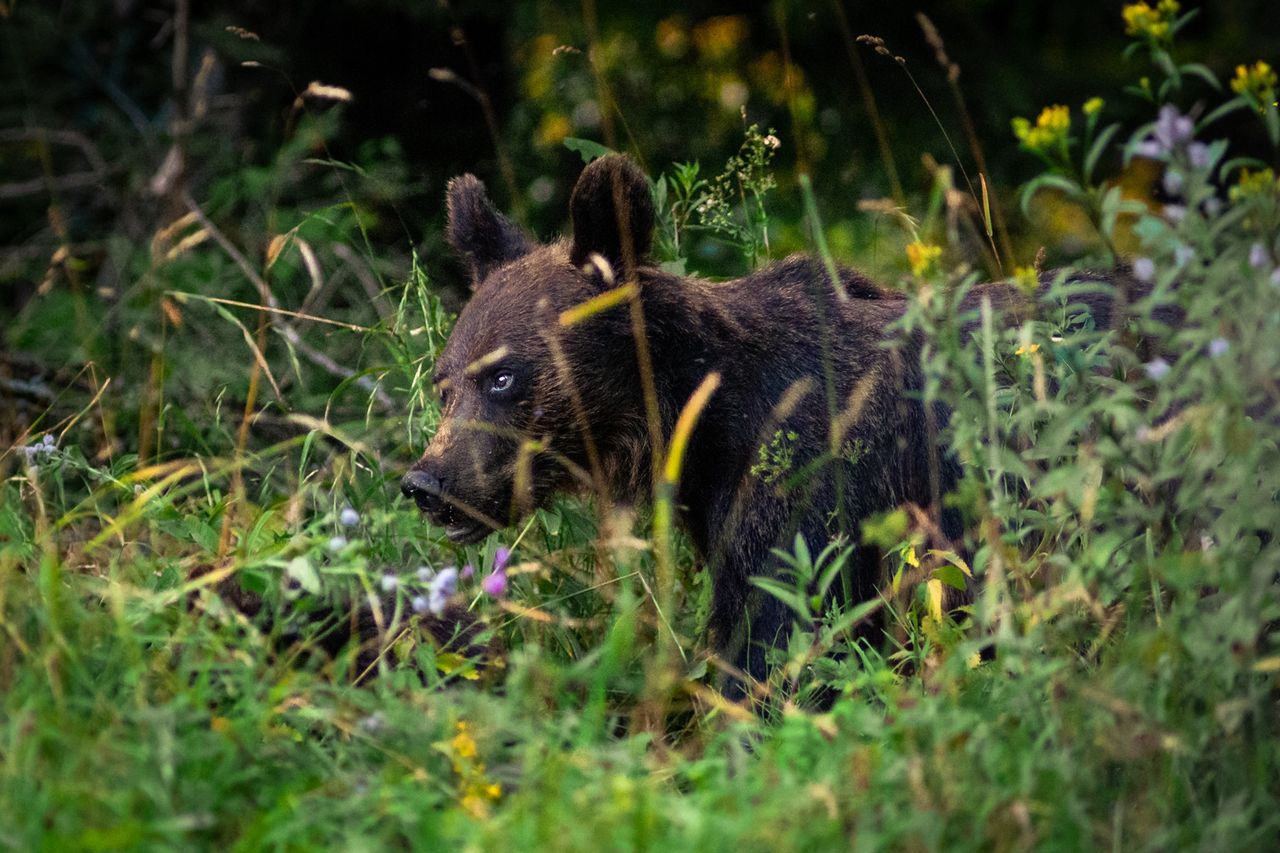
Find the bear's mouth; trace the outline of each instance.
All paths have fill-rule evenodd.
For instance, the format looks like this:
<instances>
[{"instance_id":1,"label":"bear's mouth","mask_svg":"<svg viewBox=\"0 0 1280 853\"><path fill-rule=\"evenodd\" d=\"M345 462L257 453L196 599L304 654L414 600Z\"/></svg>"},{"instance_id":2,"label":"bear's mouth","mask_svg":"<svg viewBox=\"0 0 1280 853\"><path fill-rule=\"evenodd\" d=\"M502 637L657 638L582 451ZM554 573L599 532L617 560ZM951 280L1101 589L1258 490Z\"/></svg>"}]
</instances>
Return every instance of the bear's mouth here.
<instances>
[{"instance_id":1,"label":"bear's mouth","mask_svg":"<svg viewBox=\"0 0 1280 853\"><path fill-rule=\"evenodd\" d=\"M446 537L455 544L466 545L475 543L486 537L491 531L488 525L475 521L467 521L443 525Z\"/></svg>"}]
</instances>

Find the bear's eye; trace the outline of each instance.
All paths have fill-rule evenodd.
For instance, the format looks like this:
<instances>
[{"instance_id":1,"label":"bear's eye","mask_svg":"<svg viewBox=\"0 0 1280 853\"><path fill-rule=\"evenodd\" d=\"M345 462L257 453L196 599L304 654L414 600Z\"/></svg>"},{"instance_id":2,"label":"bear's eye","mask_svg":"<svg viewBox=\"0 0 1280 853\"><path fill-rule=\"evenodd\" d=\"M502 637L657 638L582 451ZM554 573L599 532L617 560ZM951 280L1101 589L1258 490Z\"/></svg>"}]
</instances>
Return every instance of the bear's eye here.
<instances>
[{"instance_id":1,"label":"bear's eye","mask_svg":"<svg viewBox=\"0 0 1280 853\"><path fill-rule=\"evenodd\" d=\"M514 387L515 381L515 376L512 370L507 369L503 369L496 372L491 376L488 391L491 395L499 395L507 393Z\"/></svg>"}]
</instances>

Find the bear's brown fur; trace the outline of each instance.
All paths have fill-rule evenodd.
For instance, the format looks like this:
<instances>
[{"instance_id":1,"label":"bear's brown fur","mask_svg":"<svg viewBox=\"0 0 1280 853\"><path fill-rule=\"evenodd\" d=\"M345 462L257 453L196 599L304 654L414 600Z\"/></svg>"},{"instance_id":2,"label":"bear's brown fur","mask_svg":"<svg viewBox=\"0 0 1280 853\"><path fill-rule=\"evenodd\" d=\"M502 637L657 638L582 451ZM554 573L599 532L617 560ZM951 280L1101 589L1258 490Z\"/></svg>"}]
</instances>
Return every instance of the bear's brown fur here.
<instances>
[{"instance_id":1,"label":"bear's brown fur","mask_svg":"<svg viewBox=\"0 0 1280 853\"><path fill-rule=\"evenodd\" d=\"M774 572L773 547L787 547L798 531L817 550L839 530L856 541L862 519L909 502L929 511L947 538L960 535L958 519L940 506L961 472L955 460L939 450L938 432L946 425L948 411L922 403L921 341L888 331L907 306L906 299L843 269L837 286L819 261L796 256L736 280L720 283L669 274L647 260L655 222L648 181L626 158L613 154L587 165L571 198L572 238L537 245L492 207L479 180L466 175L450 183L448 239L472 269L475 290L437 363L434 379L441 393L442 425L402 483L403 490L457 542L475 541L543 503L553 493L585 480L612 500L646 500L653 478L654 428L665 447L679 412L708 373L718 373L721 381L694 428L676 498L683 523L713 576L713 598L709 624L714 649L755 679L765 676L765 649L784 633L790 618L781 602L755 591L748 578ZM852 596L861 601L874 594L879 578L877 556L864 546L849 566ZM574 323L564 313L626 283L638 289L638 314L627 298ZM964 307L973 308L984 295L1005 311L1020 306L1019 292L1008 285L976 287ZM761 450L776 440L785 465L760 467ZM1094 306L1099 327L1109 322L1106 306Z\"/></svg>"}]
</instances>

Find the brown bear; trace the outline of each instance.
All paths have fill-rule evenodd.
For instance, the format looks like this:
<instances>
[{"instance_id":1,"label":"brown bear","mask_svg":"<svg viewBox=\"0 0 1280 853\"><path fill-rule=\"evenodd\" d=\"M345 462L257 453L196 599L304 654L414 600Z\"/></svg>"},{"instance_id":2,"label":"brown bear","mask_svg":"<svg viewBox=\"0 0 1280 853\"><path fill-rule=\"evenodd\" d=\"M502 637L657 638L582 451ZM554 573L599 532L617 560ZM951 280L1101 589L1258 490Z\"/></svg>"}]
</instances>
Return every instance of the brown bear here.
<instances>
[{"instance_id":1,"label":"brown bear","mask_svg":"<svg viewBox=\"0 0 1280 853\"><path fill-rule=\"evenodd\" d=\"M648 259L656 219L646 176L622 155L609 155L586 166L570 198L573 237L537 244L493 207L480 180L465 174L449 184L447 240L468 264L475 289L434 368L442 410L440 427L401 488L454 542L474 542L541 505L556 491L585 483L615 502L650 498L656 445L665 448L682 407L710 373L720 378L692 433L676 495L679 516L713 578L709 629L714 650L755 680L766 676L765 650L784 636L791 618L783 603L754 589L749 578L776 572L775 547L788 547L798 532L817 550L841 530L856 543L862 519L910 502L924 509L948 539L961 535L959 519L940 504L961 473L955 459L939 449L948 411L923 403L920 341L889 330L907 307L906 299L842 268L835 282L820 261L797 255L741 278L720 283L668 274ZM880 569L873 549L860 546L851 562L844 594L861 601L875 594ZM1008 309L1019 293L1011 286L987 284L967 297L972 308L984 294ZM601 295L593 310L573 311Z\"/></svg>"}]
</instances>

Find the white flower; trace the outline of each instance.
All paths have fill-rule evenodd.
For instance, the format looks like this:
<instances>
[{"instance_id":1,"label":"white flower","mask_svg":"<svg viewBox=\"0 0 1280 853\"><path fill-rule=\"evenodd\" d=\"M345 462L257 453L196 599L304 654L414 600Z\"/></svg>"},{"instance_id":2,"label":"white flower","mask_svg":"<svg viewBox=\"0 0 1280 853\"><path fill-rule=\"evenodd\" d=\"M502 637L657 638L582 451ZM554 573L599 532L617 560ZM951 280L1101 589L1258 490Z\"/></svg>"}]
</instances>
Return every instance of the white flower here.
<instances>
[{"instance_id":1,"label":"white flower","mask_svg":"<svg viewBox=\"0 0 1280 853\"><path fill-rule=\"evenodd\" d=\"M1153 380L1158 381L1169 373L1171 366L1163 357L1158 357L1144 365L1144 369L1148 376Z\"/></svg>"},{"instance_id":2,"label":"white flower","mask_svg":"<svg viewBox=\"0 0 1280 853\"><path fill-rule=\"evenodd\" d=\"M328 550L335 553L344 549L348 544L348 540L344 537L339 535L331 538L327 544Z\"/></svg>"},{"instance_id":3,"label":"white flower","mask_svg":"<svg viewBox=\"0 0 1280 853\"><path fill-rule=\"evenodd\" d=\"M1133 263L1132 267L1135 277L1144 282L1151 282L1155 274L1155 267L1154 263L1150 258L1144 257L1138 257Z\"/></svg>"},{"instance_id":4,"label":"white flower","mask_svg":"<svg viewBox=\"0 0 1280 853\"><path fill-rule=\"evenodd\" d=\"M434 575L433 570L429 567L424 565L419 567L416 571L416 577L420 583L429 583Z\"/></svg>"},{"instance_id":5,"label":"white flower","mask_svg":"<svg viewBox=\"0 0 1280 853\"><path fill-rule=\"evenodd\" d=\"M1229 349L1229 343L1224 337L1216 337L1210 341L1207 348L1209 356L1216 358L1226 353Z\"/></svg>"},{"instance_id":6,"label":"white flower","mask_svg":"<svg viewBox=\"0 0 1280 853\"><path fill-rule=\"evenodd\" d=\"M393 593L399 586L399 578L391 573L387 573L382 575L380 582L381 589L385 593Z\"/></svg>"},{"instance_id":7,"label":"white flower","mask_svg":"<svg viewBox=\"0 0 1280 853\"><path fill-rule=\"evenodd\" d=\"M347 527L352 527L358 524L360 517L357 511L350 506L345 506L341 511L339 515L339 521L342 526Z\"/></svg>"}]
</instances>

